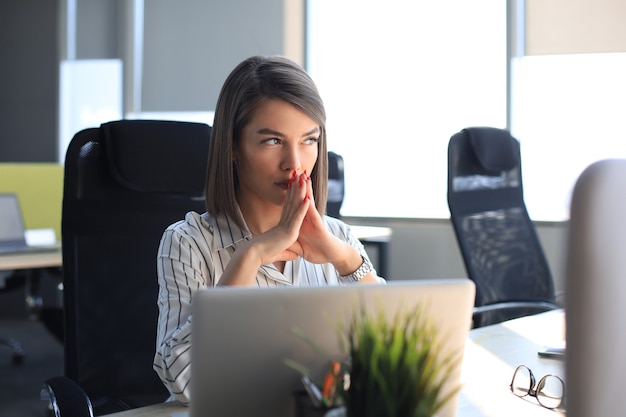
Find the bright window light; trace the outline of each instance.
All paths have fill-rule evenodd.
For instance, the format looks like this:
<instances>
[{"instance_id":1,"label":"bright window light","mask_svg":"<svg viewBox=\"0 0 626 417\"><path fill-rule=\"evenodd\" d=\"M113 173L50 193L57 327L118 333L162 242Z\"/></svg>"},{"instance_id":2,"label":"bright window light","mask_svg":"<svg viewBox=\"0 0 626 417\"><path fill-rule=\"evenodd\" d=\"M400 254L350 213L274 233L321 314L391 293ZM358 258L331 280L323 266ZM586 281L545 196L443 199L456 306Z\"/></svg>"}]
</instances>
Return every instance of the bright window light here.
<instances>
[{"instance_id":1,"label":"bright window light","mask_svg":"<svg viewBox=\"0 0 626 417\"><path fill-rule=\"evenodd\" d=\"M345 157L346 193L342 211L344 216L449 218L446 196L447 172L447 145L450 137L464 127L483 125L506 128L507 97L506 62L506 2L499 0L384 0L308 0L308 27L307 68L317 83L326 105L328 120L329 148Z\"/></svg>"},{"instance_id":2,"label":"bright window light","mask_svg":"<svg viewBox=\"0 0 626 417\"><path fill-rule=\"evenodd\" d=\"M522 157L525 200L530 216L537 220L568 220L571 193L576 180L586 167L597 160L608 158L626 158L626 132L624 128L624 116L626 112L626 53L621 53L531 56L514 61L511 131L520 141Z\"/></svg>"}]
</instances>

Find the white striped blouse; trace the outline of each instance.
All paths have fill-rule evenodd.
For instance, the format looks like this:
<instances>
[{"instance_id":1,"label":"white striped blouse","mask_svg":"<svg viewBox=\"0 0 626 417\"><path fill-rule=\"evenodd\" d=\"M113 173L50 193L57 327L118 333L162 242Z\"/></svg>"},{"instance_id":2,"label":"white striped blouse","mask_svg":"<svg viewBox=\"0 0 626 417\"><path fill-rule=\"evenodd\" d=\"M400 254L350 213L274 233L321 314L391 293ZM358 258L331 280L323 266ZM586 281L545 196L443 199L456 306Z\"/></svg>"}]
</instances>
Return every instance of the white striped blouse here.
<instances>
[{"instance_id":1,"label":"white striped blouse","mask_svg":"<svg viewBox=\"0 0 626 417\"><path fill-rule=\"evenodd\" d=\"M194 294L203 287L216 287L226 266L239 243L252 237L249 230L239 228L234 221L225 216L214 218L205 213L188 212L184 219L168 227L162 237L158 253L157 268L159 288L158 301L159 315L155 355L153 367L174 398L188 405L189 399L191 328L191 307ZM256 284L260 287L287 286L321 286L342 284L338 273L332 264L314 264L300 258L286 263L283 274L274 265L263 265L257 273ZM365 249L359 240L351 234L349 226L340 220L325 215L324 222L331 233L355 247L366 258Z\"/></svg>"}]
</instances>

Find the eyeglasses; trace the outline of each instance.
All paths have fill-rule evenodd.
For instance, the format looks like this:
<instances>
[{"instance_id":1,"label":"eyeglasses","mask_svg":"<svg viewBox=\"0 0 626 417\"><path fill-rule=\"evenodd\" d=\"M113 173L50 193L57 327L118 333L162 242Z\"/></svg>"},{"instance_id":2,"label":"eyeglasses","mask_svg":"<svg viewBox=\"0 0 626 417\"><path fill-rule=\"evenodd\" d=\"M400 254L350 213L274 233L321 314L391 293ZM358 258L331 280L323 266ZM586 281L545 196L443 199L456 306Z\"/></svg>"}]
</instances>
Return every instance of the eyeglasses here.
<instances>
[{"instance_id":1,"label":"eyeglasses","mask_svg":"<svg viewBox=\"0 0 626 417\"><path fill-rule=\"evenodd\" d=\"M518 397L522 397L529 395L536 398L539 404L544 407L550 409L554 409L558 408L563 404L564 400L565 385L562 379L555 375L546 375L541 378L537 384L534 376L531 370L524 365L519 365L515 371L510 386L511 391Z\"/></svg>"}]
</instances>

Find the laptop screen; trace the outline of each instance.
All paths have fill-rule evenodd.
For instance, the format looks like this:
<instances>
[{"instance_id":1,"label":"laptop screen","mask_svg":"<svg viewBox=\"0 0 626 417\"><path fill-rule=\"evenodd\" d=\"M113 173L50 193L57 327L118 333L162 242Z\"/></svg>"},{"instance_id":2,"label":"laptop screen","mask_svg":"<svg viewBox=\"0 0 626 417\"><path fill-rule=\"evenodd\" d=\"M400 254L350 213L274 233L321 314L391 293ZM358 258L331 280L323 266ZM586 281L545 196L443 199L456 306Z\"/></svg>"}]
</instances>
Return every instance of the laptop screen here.
<instances>
[{"instance_id":1,"label":"laptop screen","mask_svg":"<svg viewBox=\"0 0 626 417\"><path fill-rule=\"evenodd\" d=\"M0 242L14 243L25 242L24 228L21 211L17 195L12 193L0 193Z\"/></svg>"}]
</instances>

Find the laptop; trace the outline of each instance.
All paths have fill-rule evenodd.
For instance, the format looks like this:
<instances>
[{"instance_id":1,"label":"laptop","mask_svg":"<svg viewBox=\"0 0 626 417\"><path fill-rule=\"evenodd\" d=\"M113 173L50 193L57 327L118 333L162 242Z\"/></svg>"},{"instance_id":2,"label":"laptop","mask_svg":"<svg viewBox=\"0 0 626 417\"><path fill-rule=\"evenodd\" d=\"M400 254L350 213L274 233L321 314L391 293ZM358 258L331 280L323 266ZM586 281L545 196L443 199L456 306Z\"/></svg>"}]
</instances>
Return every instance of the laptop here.
<instances>
[{"instance_id":1,"label":"laptop","mask_svg":"<svg viewBox=\"0 0 626 417\"><path fill-rule=\"evenodd\" d=\"M254 416L295 417L294 391L303 389L300 373L285 364L286 358L310 368L314 381L320 381L328 367L328 358L322 355L295 333L294 328L304 333L336 359L345 361L346 355L339 345L339 325L348 321L355 308L364 305L370 311L384 311L389 318L399 309L410 309L417 305L422 307L446 339L441 354L454 353L462 355L470 327L475 291L474 284L468 279L391 281L384 285L368 284L320 287L246 288L225 287L202 290L193 300L191 394L190 417ZM460 385L461 361L448 376L445 392ZM438 413L438 417L453 417L456 413L457 395Z\"/></svg>"},{"instance_id":2,"label":"laptop","mask_svg":"<svg viewBox=\"0 0 626 417\"><path fill-rule=\"evenodd\" d=\"M28 245L26 239L24 222L22 213L17 194L13 193L0 193L0 254L6 254L26 252L43 252L59 250L60 244L44 245Z\"/></svg>"}]
</instances>

